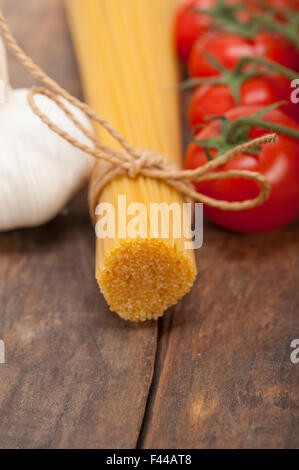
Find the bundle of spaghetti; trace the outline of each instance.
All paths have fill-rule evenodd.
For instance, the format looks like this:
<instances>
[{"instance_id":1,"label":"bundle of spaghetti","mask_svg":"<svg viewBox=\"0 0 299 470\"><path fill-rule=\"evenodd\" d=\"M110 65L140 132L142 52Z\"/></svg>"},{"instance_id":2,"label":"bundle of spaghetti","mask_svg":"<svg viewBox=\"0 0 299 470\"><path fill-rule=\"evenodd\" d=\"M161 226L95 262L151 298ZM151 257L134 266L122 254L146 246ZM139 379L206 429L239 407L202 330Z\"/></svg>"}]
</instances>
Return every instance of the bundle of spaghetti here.
<instances>
[{"instance_id":1,"label":"bundle of spaghetti","mask_svg":"<svg viewBox=\"0 0 299 470\"><path fill-rule=\"evenodd\" d=\"M181 166L181 138L179 100L177 90L179 78L173 42L173 19L179 0L66 0L67 11L80 69L86 101L126 137L132 145L157 152L167 157L177 165ZM109 182L99 196L99 203L111 203L115 209L118 222L118 210L124 211L132 203L142 203L147 209L147 233L134 238L116 232L116 238L96 238L96 278L103 294L111 309L127 320L142 321L161 317L167 308L177 303L192 287L196 274L194 251L186 248L185 241L192 237L185 234L178 238L174 236L175 227L170 223L170 233L168 238L154 236L155 228L151 227L149 217L151 203L179 204L182 208L183 200L179 193L164 182L138 176L135 180L124 175ZM116 147L114 140L101 129L96 129L100 140L111 147ZM119 196L125 196L127 207L118 208ZM168 211L162 211L160 223L162 227L164 217L169 217Z\"/></svg>"}]
</instances>

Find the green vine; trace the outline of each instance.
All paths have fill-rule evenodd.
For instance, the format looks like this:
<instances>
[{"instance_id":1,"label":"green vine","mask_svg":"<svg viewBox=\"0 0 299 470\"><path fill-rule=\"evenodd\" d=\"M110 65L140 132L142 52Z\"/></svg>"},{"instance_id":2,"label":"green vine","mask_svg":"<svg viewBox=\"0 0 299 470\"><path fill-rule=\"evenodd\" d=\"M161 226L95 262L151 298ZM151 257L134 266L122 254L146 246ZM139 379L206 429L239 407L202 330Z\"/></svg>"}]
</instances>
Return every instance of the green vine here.
<instances>
[{"instance_id":1,"label":"green vine","mask_svg":"<svg viewBox=\"0 0 299 470\"><path fill-rule=\"evenodd\" d=\"M213 116L209 118L212 120L221 120L221 134L218 136L212 137L205 139L199 139L193 138L193 142L204 149L208 160L212 160L213 158L210 152L211 149L217 150L219 156L230 150L249 141L249 133L252 127L262 128L267 130L289 136L299 140L299 131L280 124L265 121L261 118L270 111L275 110L285 102L279 102L266 107L260 111L249 116L238 118L237 120L233 121L224 116ZM251 149L251 153L258 153L261 148Z\"/></svg>"},{"instance_id":2,"label":"green vine","mask_svg":"<svg viewBox=\"0 0 299 470\"><path fill-rule=\"evenodd\" d=\"M253 78L263 75L268 72L275 72L291 80L296 79L299 75L294 71L265 58L257 57L243 57L237 64L234 70L230 70L218 62L215 58L210 55L206 54L207 60L220 72L220 76L212 77L195 78L186 80L180 85L180 89L183 90L193 87L205 84L208 85L224 85L228 86L237 104L240 104L240 99L241 85L245 82ZM249 65L249 68L245 69Z\"/></svg>"}]
</instances>

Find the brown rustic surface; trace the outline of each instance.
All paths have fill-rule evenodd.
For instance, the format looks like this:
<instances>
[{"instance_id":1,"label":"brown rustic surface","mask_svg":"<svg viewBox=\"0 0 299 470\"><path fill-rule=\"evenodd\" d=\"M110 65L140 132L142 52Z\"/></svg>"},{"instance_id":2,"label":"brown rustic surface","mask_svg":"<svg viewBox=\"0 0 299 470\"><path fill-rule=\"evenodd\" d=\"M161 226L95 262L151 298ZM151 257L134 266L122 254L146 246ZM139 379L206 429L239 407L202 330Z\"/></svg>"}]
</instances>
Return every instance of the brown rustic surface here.
<instances>
[{"instance_id":1,"label":"brown rustic surface","mask_svg":"<svg viewBox=\"0 0 299 470\"><path fill-rule=\"evenodd\" d=\"M159 336L159 342L154 382L140 442L146 448L180 447L203 448L282 448L299 446L299 366L290 362L290 344L292 339L299 338L299 220L287 228L265 236L238 236L223 231L211 225L206 225L204 247L200 250L198 258L199 278L195 288L173 315L164 318Z\"/></svg>"},{"instance_id":2,"label":"brown rustic surface","mask_svg":"<svg viewBox=\"0 0 299 470\"><path fill-rule=\"evenodd\" d=\"M94 237L88 217L84 195L73 203L68 214L60 216L43 228L0 234L0 336L6 343L6 365L0 365L0 448L122 448L147 447L151 448L278 447L299 447L299 366L290 362L290 341L299 337L299 221L287 228L268 235L250 236L233 235L206 222L204 246L198 253L199 278L192 292L159 323L158 339L156 324L137 325L125 323L109 311L93 279ZM61 0L10 0L6 4L6 11L10 24L25 48L49 73L73 93L80 96L80 88ZM14 86L27 86L33 82L15 60L10 59Z\"/></svg>"}]
</instances>

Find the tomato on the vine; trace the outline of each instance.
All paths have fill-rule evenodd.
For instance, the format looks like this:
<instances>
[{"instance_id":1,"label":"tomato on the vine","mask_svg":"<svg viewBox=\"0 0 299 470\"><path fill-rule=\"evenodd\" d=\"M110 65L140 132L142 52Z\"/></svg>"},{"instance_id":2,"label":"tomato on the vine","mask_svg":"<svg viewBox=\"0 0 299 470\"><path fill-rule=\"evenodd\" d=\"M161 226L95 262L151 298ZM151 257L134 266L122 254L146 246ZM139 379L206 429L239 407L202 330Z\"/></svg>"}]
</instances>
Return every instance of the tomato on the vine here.
<instances>
[{"instance_id":1,"label":"tomato on the vine","mask_svg":"<svg viewBox=\"0 0 299 470\"><path fill-rule=\"evenodd\" d=\"M262 7L260 1L252 0L245 1L239 0L187 0L179 9L176 16L175 25L175 35L178 53L183 62L187 62L194 44L202 35L216 29L226 32L238 32L239 26L248 24L255 15L262 15L273 10L274 18L287 21L284 15L288 12L299 11L299 0L263 0ZM278 14L275 10L278 9Z\"/></svg>"},{"instance_id":2,"label":"tomato on the vine","mask_svg":"<svg viewBox=\"0 0 299 470\"><path fill-rule=\"evenodd\" d=\"M299 54L294 46L276 33L262 32L257 33L254 39L246 38L236 34L221 32L216 32L212 33L207 33L195 42L190 55L189 62L189 72L192 77L206 77L219 75L219 71L213 66L209 60L209 56L213 57L221 64L227 68L233 69L242 57L246 56L259 57L264 57L293 70L299 71Z\"/></svg>"},{"instance_id":3,"label":"tomato on the vine","mask_svg":"<svg viewBox=\"0 0 299 470\"><path fill-rule=\"evenodd\" d=\"M187 0L179 9L176 17L175 26L175 34L178 53L180 58L183 62L187 62L193 45L197 39L210 30L214 23L213 18L209 15L202 12L199 10L210 10L216 6L218 0ZM246 11L247 10L240 10L239 19L244 21L250 19ZM240 0L225 0L225 4L230 5L239 4Z\"/></svg>"},{"instance_id":4,"label":"tomato on the vine","mask_svg":"<svg viewBox=\"0 0 299 470\"><path fill-rule=\"evenodd\" d=\"M290 222L299 215L299 167L298 140L283 133L278 132L276 142L272 144L267 144L255 152L248 152L238 156L214 171L223 171L238 169L256 171L264 175L270 183L271 189L269 198L261 205L252 209L237 212L231 211L226 211L206 206L204 209L207 216L218 224L231 230L246 233L268 231L282 227ZM259 183L241 178L230 179L216 180L194 183L198 191L206 195L220 200L235 201L242 201L257 197L260 191ZM203 145L192 142L186 151L185 168L192 169L205 165L209 158L217 158L217 150L210 148L208 154ZM299 125L279 109L268 111L263 117L263 121L274 126L286 126L299 136ZM234 124L236 120L247 118L260 111L261 107L244 106L233 109L224 115ZM196 135L196 139L202 143L210 139L221 135L221 121L213 121ZM258 126L248 127L248 140L267 134L271 131Z\"/></svg>"},{"instance_id":5,"label":"tomato on the vine","mask_svg":"<svg viewBox=\"0 0 299 470\"><path fill-rule=\"evenodd\" d=\"M229 86L225 84L210 84L199 86L194 92L191 98L189 106L188 117L190 127L194 127L200 124L207 124L206 118L209 116L221 115L234 108L238 105L260 105L264 107L277 102L284 101L288 102L280 108L284 112L295 120L299 121L299 108L298 104L290 102L290 80L278 74L265 74L265 75L253 77L243 82L240 86L240 98L238 104Z\"/></svg>"}]
</instances>

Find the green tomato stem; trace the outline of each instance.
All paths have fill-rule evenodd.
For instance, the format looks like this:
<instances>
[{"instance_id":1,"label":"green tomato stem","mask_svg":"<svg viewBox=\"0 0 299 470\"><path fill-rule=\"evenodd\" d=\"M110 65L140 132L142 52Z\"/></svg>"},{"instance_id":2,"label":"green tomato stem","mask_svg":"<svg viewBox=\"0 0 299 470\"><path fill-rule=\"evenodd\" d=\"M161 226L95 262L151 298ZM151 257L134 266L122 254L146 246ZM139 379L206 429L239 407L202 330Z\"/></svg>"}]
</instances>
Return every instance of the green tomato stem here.
<instances>
[{"instance_id":1,"label":"green tomato stem","mask_svg":"<svg viewBox=\"0 0 299 470\"><path fill-rule=\"evenodd\" d=\"M184 90L202 85L227 85L231 90L233 95L236 100L237 104L239 104L240 90L240 86L246 81L264 74L265 71L256 69L244 72L244 68L248 63L265 67L266 71L272 71L292 80L298 78L298 74L294 71L286 67L264 58L260 57L255 57L245 56L238 62L234 70L224 69L220 76L214 77L203 77L193 78L183 81L180 85L180 90ZM207 60L211 62L211 56L207 56Z\"/></svg>"},{"instance_id":2,"label":"green tomato stem","mask_svg":"<svg viewBox=\"0 0 299 470\"><path fill-rule=\"evenodd\" d=\"M288 68L268 59L261 57L252 57L248 56L241 58L236 67L235 71L236 75L238 71L240 74L247 63L250 63L264 66L268 71L276 72L285 77L291 80L297 78L298 78L298 73Z\"/></svg>"},{"instance_id":3,"label":"green tomato stem","mask_svg":"<svg viewBox=\"0 0 299 470\"><path fill-rule=\"evenodd\" d=\"M246 126L262 128L275 132L289 136L299 140L299 131L280 124L273 123L261 120L257 118L253 117L243 117L245 118L240 118L231 124L231 126L227 134L227 140L232 141L234 140L234 136L238 134L238 129Z\"/></svg>"},{"instance_id":4,"label":"green tomato stem","mask_svg":"<svg viewBox=\"0 0 299 470\"><path fill-rule=\"evenodd\" d=\"M255 16L253 20L258 24L264 25L272 31L279 33L283 37L289 41L299 50L298 26L299 20L299 13L293 17L295 18L289 20L288 23L284 24L278 21L273 18L270 18L266 16Z\"/></svg>"},{"instance_id":5,"label":"green tomato stem","mask_svg":"<svg viewBox=\"0 0 299 470\"><path fill-rule=\"evenodd\" d=\"M206 77L207 78L203 77L204 78L198 77L200 78L193 78L185 80L179 85L179 89L182 91L202 85L216 85L224 83L221 77L212 77L214 78Z\"/></svg>"}]
</instances>

